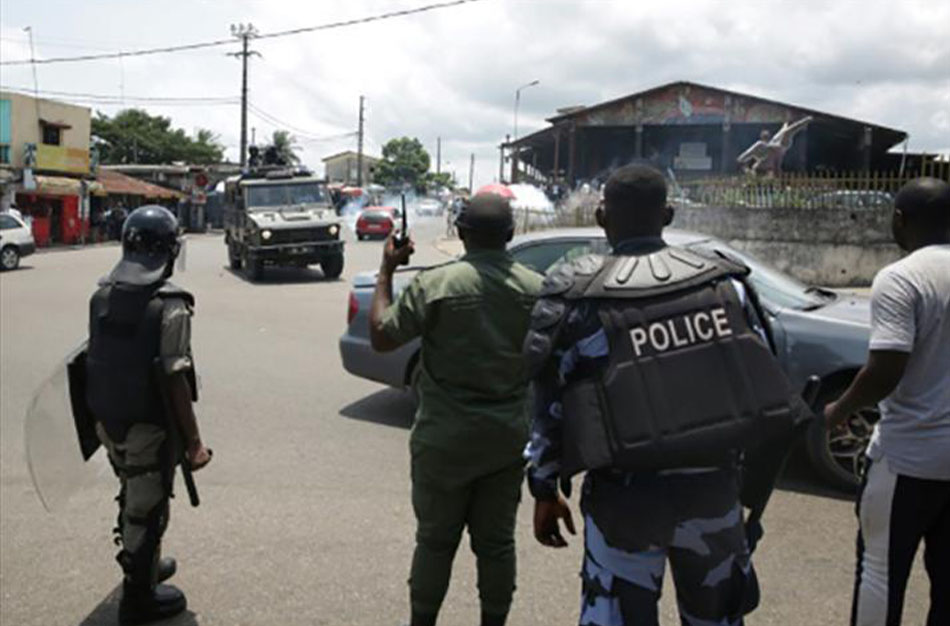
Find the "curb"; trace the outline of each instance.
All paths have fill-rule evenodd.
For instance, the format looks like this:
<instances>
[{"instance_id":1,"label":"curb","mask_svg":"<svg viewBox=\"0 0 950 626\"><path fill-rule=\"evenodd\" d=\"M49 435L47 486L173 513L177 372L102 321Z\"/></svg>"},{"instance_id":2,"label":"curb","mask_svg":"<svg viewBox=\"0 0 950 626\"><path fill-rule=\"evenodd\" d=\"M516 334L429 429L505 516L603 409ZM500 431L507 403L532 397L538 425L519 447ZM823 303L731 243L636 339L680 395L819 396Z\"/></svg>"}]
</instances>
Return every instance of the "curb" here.
<instances>
[{"instance_id":1,"label":"curb","mask_svg":"<svg viewBox=\"0 0 950 626\"><path fill-rule=\"evenodd\" d=\"M109 241L104 242L84 244L58 245L36 248L35 254L43 254L85 250L98 248L121 247L121 241ZM185 233L184 239L210 237L218 237L222 235L224 231L220 230L209 230L205 232Z\"/></svg>"},{"instance_id":2,"label":"curb","mask_svg":"<svg viewBox=\"0 0 950 626\"><path fill-rule=\"evenodd\" d=\"M461 255L464 250L462 242L458 239L450 239L443 236L435 240L433 245L436 250L445 255L452 258L455 258Z\"/></svg>"}]
</instances>

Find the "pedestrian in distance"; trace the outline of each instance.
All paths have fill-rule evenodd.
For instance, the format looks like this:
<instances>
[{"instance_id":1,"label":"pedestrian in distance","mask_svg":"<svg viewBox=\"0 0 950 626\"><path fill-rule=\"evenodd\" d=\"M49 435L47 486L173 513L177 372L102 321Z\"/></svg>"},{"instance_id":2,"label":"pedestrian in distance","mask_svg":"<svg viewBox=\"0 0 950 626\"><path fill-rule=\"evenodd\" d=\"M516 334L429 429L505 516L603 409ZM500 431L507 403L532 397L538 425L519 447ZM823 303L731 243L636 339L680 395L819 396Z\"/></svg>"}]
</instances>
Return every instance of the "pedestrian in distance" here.
<instances>
[{"instance_id":1,"label":"pedestrian in distance","mask_svg":"<svg viewBox=\"0 0 950 626\"><path fill-rule=\"evenodd\" d=\"M541 276L514 261L505 249L513 234L513 218L508 198L484 192L474 197L462 210L455 223L466 252L458 260L419 272L393 302L392 284L394 271L414 252L411 240L398 247L394 234L386 242L370 314L372 346L378 351L390 351L419 336L423 342L416 381L419 403L410 439L412 502L417 522L416 541L409 583L413 626L434 625L450 582L452 564L463 530L468 529L477 563L482 626L502 626L506 621L515 587L516 567L514 532L525 468L520 455L528 436L527 396L528 374L520 349L528 329L530 313L541 286Z\"/></svg>"},{"instance_id":2,"label":"pedestrian in distance","mask_svg":"<svg viewBox=\"0 0 950 626\"><path fill-rule=\"evenodd\" d=\"M879 271L873 282L871 298L871 332L867 362L841 397L825 407L824 414L832 433L842 428L852 414L862 408L877 405L881 414L866 452L864 472L858 500L857 568L850 624L857 626L895 626L900 624L907 581L918 546L924 541L924 563L931 582L931 600L927 626L950 625L950 184L933 178L920 178L907 183L896 196L892 224L895 241L909 255Z\"/></svg>"},{"instance_id":3,"label":"pedestrian in distance","mask_svg":"<svg viewBox=\"0 0 950 626\"><path fill-rule=\"evenodd\" d=\"M212 452L203 445L191 403L197 400L196 378L190 343L190 321L195 300L191 294L169 283L180 246L177 221L169 211L155 204L137 209L125 220L122 232L122 259L102 282L90 301L89 339L86 360L86 406L95 419L96 432L122 485L117 499L119 506L116 542L122 547L116 558L125 574L119 610L119 624L144 624L185 611L187 598L176 587L159 583L176 573L175 560L161 557L161 540L168 523L175 465L181 457L181 445L191 469L197 470L209 463Z\"/></svg>"},{"instance_id":4,"label":"pedestrian in distance","mask_svg":"<svg viewBox=\"0 0 950 626\"><path fill-rule=\"evenodd\" d=\"M742 459L744 451L764 442L780 441L786 451L798 412L789 385L772 352L770 338L744 266L723 258L710 258L685 249L667 246L661 235L673 216L663 175L652 167L631 164L615 171L604 186L604 202L595 214L613 250L609 256L588 255L560 265L546 277L524 347L536 391L531 439L527 448L529 488L535 499L534 532L542 546L566 547L560 524L574 535L573 515L557 487L570 496L572 475L587 469L582 488L585 554L581 571L582 595L579 623L583 626L658 625L657 607L667 560L671 566L682 624L739 624L758 602L758 589L741 504L761 511L778 469L762 473ZM741 497L757 480L757 499Z\"/></svg>"}]
</instances>

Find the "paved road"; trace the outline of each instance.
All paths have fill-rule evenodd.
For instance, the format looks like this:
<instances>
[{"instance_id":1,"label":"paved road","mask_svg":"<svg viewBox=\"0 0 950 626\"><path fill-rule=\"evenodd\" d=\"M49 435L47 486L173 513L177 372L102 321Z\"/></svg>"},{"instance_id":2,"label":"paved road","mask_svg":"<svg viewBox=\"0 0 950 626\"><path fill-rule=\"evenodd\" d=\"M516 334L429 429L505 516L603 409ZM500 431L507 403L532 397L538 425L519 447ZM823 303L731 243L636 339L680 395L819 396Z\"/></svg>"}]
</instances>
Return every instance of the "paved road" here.
<instances>
[{"instance_id":1,"label":"paved road","mask_svg":"<svg viewBox=\"0 0 950 626\"><path fill-rule=\"evenodd\" d=\"M412 406L406 394L346 375L339 363L336 341L344 328L350 277L378 265L379 242L349 242L343 280L325 282L318 271L274 271L260 284L250 284L225 268L225 249L219 236L198 236L189 243L188 270L178 281L198 295L193 341L203 382L199 414L206 439L216 452L213 464L197 475L204 503L192 510L183 496L175 503L165 551L180 558L176 582L187 591L192 614L171 623L181 625L397 625L407 616L406 581L414 527L409 501L407 438ZM7 625L113 625L118 572L110 539L115 485L108 475L80 494L63 517L45 514L32 490L23 457L23 416L32 391L85 332L87 299L97 279L118 259L116 246L39 254L24 260L24 269L0 276L0 623ZM799 466L765 515L766 535L756 559L763 590L763 606L749 618L748 624L844 624L849 612L855 525L851 502L826 495ZM561 551L542 550L530 537L530 507L523 506L519 527L519 588L510 624L518 626L576 624L580 541ZM441 623L452 626L477 622L474 561L463 546ZM908 596L907 623L923 623L926 587L919 568ZM417 224L420 263L446 258L431 244L441 226ZM663 604L664 624L675 624L674 595L668 579Z\"/></svg>"}]
</instances>

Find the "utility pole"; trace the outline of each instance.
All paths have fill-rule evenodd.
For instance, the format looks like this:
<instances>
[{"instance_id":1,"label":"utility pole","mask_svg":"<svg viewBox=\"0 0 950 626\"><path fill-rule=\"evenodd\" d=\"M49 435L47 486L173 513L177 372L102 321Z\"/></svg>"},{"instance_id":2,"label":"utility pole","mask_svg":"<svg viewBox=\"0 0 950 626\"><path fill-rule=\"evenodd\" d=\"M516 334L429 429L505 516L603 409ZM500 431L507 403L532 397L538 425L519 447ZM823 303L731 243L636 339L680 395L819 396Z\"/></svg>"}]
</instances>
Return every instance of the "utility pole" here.
<instances>
[{"instance_id":1,"label":"utility pole","mask_svg":"<svg viewBox=\"0 0 950 626\"><path fill-rule=\"evenodd\" d=\"M31 26L27 26L23 30L29 33L30 57L30 61L32 69L34 92L34 105L36 116L36 124L38 125L40 121L40 107L37 72L35 60L35 53L33 39L33 32Z\"/></svg>"},{"instance_id":2,"label":"utility pole","mask_svg":"<svg viewBox=\"0 0 950 626\"><path fill-rule=\"evenodd\" d=\"M258 34L253 24L231 24L231 34L242 41L242 52L230 53L229 56L241 57L242 61L241 120L240 151L239 163L243 171L247 165L247 115L248 73L248 57L259 53L249 50L249 40Z\"/></svg>"},{"instance_id":3,"label":"utility pole","mask_svg":"<svg viewBox=\"0 0 950 626\"><path fill-rule=\"evenodd\" d=\"M363 187L363 157L364 135L364 102L365 98L361 94L359 101L358 141L357 162L357 187Z\"/></svg>"},{"instance_id":4,"label":"utility pole","mask_svg":"<svg viewBox=\"0 0 950 626\"><path fill-rule=\"evenodd\" d=\"M436 173L437 175L441 173L441 138L440 135L437 139L437 154Z\"/></svg>"},{"instance_id":5,"label":"utility pole","mask_svg":"<svg viewBox=\"0 0 950 626\"><path fill-rule=\"evenodd\" d=\"M498 182L504 185L504 169L505 149L506 145L510 142L510 135L506 134L505 138L505 142L499 147L500 154L499 159L499 171Z\"/></svg>"},{"instance_id":6,"label":"utility pole","mask_svg":"<svg viewBox=\"0 0 950 626\"><path fill-rule=\"evenodd\" d=\"M32 69L33 82L34 86L34 95L37 100L39 99L38 90L38 86L37 73L35 59L35 53L33 39L33 32L31 26L27 26L23 30L29 33L30 57L30 61Z\"/></svg>"},{"instance_id":7,"label":"utility pole","mask_svg":"<svg viewBox=\"0 0 950 626\"><path fill-rule=\"evenodd\" d=\"M470 195L474 194L473 184L475 163L475 154L471 153L470 159L469 176L469 193Z\"/></svg>"},{"instance_id":8,"label":"utility pole","mask_svg":"<svg viewBox=\"0 0 950 626\"><path fill-rule=\"evenodd\" d=\"M256 145L256 127L252 127L251 130L251 145Z\"/></svg>"}]
</instances>

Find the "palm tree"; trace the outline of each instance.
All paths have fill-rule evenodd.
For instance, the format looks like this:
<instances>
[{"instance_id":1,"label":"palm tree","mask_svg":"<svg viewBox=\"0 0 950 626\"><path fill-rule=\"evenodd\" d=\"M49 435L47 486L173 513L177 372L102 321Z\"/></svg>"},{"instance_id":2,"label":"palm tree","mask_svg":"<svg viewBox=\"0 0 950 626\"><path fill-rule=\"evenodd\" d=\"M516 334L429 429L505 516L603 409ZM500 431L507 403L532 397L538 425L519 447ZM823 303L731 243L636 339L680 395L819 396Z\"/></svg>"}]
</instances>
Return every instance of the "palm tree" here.
<instances>
[{"instance_id":1,"label":"palm tree","mask_svg":"<svg viewBox=\"0 0 950 626\"><path fill-rule=\"evenodd\" d=\"M300 157L295 153L295 149L298 145L295 137L285 130L274 130L272 137L272 145L280 159L287 165L300 163Z\"/></svg>"}]
</instances>

